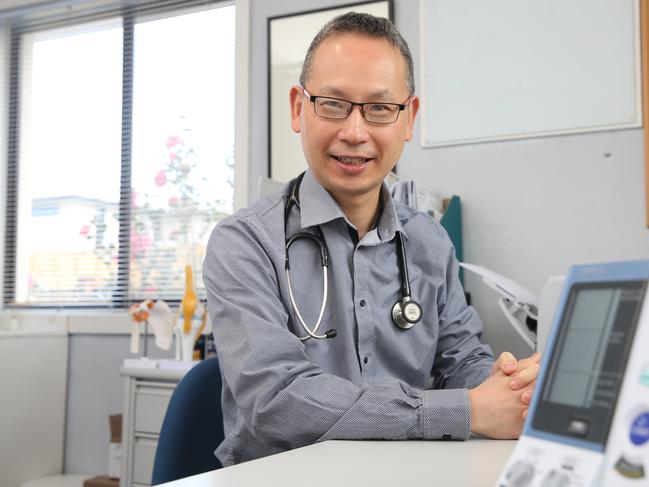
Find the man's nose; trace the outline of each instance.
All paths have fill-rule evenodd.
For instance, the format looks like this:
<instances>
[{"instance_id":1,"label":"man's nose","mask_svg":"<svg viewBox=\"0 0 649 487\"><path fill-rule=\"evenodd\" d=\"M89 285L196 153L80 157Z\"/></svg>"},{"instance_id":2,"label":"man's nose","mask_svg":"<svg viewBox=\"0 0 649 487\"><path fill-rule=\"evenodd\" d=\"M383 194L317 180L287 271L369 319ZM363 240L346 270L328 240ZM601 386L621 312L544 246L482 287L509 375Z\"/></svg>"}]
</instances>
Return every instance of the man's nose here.
<instances>
[{"instance_id":1,"label":"man's nose","mask_svg":"<svg viewBox=\"0 0 649 487\"><path fill-rule=\"evenodd\" d=\"M357 144L367 141L369 137L367 122L362 113L362 107L358 105L352 106L352 111L344 121L339 134L340 138L350 143Z\"/></svg>"}]
</instances>

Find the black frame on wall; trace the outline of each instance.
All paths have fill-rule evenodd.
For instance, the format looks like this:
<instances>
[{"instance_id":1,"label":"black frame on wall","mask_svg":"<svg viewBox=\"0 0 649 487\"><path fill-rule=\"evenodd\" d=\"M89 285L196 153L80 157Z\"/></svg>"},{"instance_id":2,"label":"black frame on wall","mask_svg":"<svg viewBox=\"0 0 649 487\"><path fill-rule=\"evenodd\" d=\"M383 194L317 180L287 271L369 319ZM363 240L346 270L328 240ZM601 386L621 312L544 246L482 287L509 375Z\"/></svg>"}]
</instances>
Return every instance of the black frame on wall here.
<instances>
[{"instance_id":1,"label":"black frame on wall","mask_svg":"<svg viewBox=\"0 0 649 487\"><path fill-rule=\"evenodd\" d=\"M273 161L272 157L273 143L273 126L272 117L273 113L272 100L272 93L273 71L271 38L272 26L274 21L280 20L292 17L304 17L305 22L310 16L331 10L347 9L351 10L356 7L372 4L386 4L388 9L388 18L395 23L393 0L369 0L337 5L316 9L275 16L267 18L267 86L268 108L267 116L268 132L268 165L267 174L269 178L273 178ZM296 44L303 41L306 49L310 43L312 39L296 39Z\"/></svg>"}]
</instances>

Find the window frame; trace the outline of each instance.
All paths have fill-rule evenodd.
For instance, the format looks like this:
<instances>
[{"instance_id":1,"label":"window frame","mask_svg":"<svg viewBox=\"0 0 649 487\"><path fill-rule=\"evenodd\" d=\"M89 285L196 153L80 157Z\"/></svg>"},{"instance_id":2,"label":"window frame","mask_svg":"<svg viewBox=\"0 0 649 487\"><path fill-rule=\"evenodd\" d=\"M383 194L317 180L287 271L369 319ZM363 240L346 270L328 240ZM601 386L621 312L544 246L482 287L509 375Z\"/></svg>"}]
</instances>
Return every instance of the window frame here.
<instances>
[{"instance_id":1,"label":"window frame","mask_svg":"<svg viewBox=\"0 0 649 487\"><path fill-rule=\"evenodd\" d=\"M69 14L64 3L57 4L49 17L38 13L32 18L20 18L15 22L9 22L8 45L8 96L6 108L7 124L6 180L4 185L6 189L5 208L3 276L2 303L0 308L20 310L45 309L89 310L96 309L124 309L137 300L129 297L131 242L131 192L133 116L134 58L135 41L134 32L137 23L168 17L178 16L212 8L219 8L237 5L234 0L152 0L124 7L121 2L108 1L103 8ZM21 111L21 46L24 35L59 27L86 24L111 17L121 17L122 33L122 89L121 134L119 220L116 289L109 302L88 304L76 303L15 303L16 287L18 220ZM165 299L168 304L178 306L179 299Z\"/></svg>"}]
</instances>

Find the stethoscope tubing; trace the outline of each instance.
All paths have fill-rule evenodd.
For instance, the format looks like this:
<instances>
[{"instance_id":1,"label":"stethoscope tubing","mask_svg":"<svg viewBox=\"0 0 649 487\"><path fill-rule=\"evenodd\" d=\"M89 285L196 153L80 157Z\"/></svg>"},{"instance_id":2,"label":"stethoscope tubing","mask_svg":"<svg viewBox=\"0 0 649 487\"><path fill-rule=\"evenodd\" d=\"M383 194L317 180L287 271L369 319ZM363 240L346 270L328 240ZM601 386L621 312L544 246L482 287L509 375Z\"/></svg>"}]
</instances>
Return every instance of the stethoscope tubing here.
<instances>
[{"instance_id":1,"label":"stethoscope tubing","mask_svg":"<svg viewBox=\"0 0 649 487\"><path fill-rule=\"evenodd\" d=\"M323 297L318 318L312 330L310 329L305 322L299 310L293 294L290 277L289 268L285 269L287 279L289 294L292 306L297 316L299 322L302 326L307 335L308 336L298 337L301 341L305 341L311 338L321 339L328 338L326 335L317 335L317 331L322 321L326 304L328 293L328 281L327 272L328 268L327 264L322 266L323 272Z\"/></svg>"},{"instance_id":2,"label":"stethoscope tubing","mask_svg":"<svg viewBox=\"0 0 649 487\"><path fill-rule=\"evenodd\" d=\"M324 235L320 227L316 225L315 233L299 232L286 239L285 248L285 270L291 304L301 326L307 332L305 336L297 336L302 342L312 338L319 339L332 338L336 336L336 330L332 329L321 335L317 334L323 318L328 296L328 251ZM293 292L290 275L290 261L289 254L290 246L296 241L301 239L310 240L318 246L321 259L321 265L323 272L323 296L318 317L312 329L307 325L300 312ZM397 231L395 237L401 272L401 300L396 302L392 309L392 318L396 326L405 331L421 320L422 312L421 307L416 301L412 300L406 254L401 233ZM300 209L299 196L299 187L305 173L301 173L292 185L291 190L284 209L284 226L285 234L290 211L293 205Z\"/></svg>"}]
</instances>

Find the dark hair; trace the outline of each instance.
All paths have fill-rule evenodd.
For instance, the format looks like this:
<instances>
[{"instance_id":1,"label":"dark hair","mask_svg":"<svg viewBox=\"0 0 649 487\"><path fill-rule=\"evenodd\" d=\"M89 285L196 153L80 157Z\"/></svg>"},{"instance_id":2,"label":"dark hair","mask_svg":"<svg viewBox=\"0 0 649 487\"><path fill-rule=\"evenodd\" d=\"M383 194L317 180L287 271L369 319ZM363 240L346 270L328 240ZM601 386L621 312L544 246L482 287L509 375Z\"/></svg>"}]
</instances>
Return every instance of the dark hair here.
<instances>
[{"instance_id":1,"label":"dark hair","mask_svg":"<svg viewBox=\"0 0 649 487\"><path fill-rule=\"evenodd\" d=\"M318 46L327 38L346 33L355 33L386 40L400 51L406 66L406 79L409 95L414 95L415 88L413 60L408 45L394 25L389 19L378 17L365 13L349 12L336 17L324 25L312 41L306 54L299 81L303 87L311 72L313 56Z\"/></svg>"}]
</instances>

